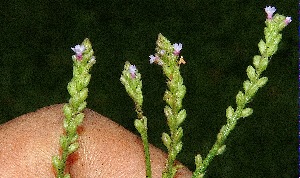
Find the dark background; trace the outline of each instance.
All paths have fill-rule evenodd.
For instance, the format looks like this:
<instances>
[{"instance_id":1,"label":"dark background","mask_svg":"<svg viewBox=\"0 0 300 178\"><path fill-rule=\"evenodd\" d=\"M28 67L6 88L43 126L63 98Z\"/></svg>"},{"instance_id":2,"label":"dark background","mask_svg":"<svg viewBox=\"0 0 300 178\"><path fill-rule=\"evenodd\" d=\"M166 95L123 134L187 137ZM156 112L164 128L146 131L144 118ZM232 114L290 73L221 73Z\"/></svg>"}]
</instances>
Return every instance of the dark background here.
<instances>
[{"instance_id":1,"label":"dark background","mask_svg":"<svg viewBox=\"0 0 300 178\"><path fill-rule=\"evenodd\" d=\"M119 80L124 63L127 59L136 65L142 75L144 99L144 113L148 117L150 142L160 148L165 149L160 139L162 132L168 130L163 112L164 102L162 97L166 87L160 66L150 65L148 56L155 53L155 44L158 33L162 33L173 43L179 42L183 44L182 54L188 63L180 68L188 90L183 103L188 115L183 125L184 131L184 147L178 159L194 171L194 156L200 152L204 158L215 141L218 132L222 125L226 123L225 110L230 105L235 106L235 96L242 87L242 82L247 79L245 70L248 65L252 64L252 57L258 53L257 44L262 37L266 15L263 8L267 5L275 6L278 13L293 17L293 21L283 32L283 39L276 54L272 58L267 70L262 74L270 79L267 85L259 90L250 106L255 110L250 117L240 120L226 142L227 147L224 154L215 158L208 168L206 177L219 178L246 177L244 178L281 177L289 178L297 176L297 118L297 33L297 1L288 0L266 1L246 1L228 0L224 1L202 0L150 0L137 1L127 0L95 1L89 0L77 1L58 0L54 1L36 0L32 1L18 0L11 0L1 4L0 11L0 118L2 123L21 115L52 104L67 102L69 97L66 87L72 76L71 48L87 37L91 40L97 61L92 70L92 78L89 88L88 107L110 118L136 133L133 122L136 117L133 103Z\"/></svg>"}]
</instances>

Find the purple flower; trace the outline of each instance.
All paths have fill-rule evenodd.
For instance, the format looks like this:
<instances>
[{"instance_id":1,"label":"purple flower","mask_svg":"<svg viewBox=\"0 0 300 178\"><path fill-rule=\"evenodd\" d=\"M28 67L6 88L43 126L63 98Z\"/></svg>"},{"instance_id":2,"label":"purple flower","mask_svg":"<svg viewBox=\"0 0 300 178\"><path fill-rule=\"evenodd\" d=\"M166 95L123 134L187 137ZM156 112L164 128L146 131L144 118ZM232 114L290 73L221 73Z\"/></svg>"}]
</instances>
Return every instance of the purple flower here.
<instances>
[{"instance_id":1,"label":"purple flower","mask_svg":"<svg viewBox=\"0 0 300 178\"><path fill-rule=\"evenodd\" d=\"M276 10L276 8L275 7L267 6L266 5L265 11L267 14L267 19L272 19L273 15L273 14Z\"/></svg>"},{"instance_id":2,"label":"purple flower","mask_svg":"<svg viewBox=\"0 0 300 178\"><path fill-rule=\"evenodd\" d=\"M133 79L136 77L136 70L137 70L135 65L130 65L129 70L132 80Z\"/></svg>"},{"instance_id":3,"label":"purple flower","mask_svg":"<svg viewBox=\"0 0 300 178\"><path fill-rule=\"evenodd\" d=\"M291 17L287 16L289 17L286 17L285 22L284 20L285 24L286 25L287 25L292 21Z\"/></svg>"},{"instance_id":4,"label":"purple flower","mask_svg":"<svg viewBox=\"0 0 300 178\"><path fill-rule=\"evenodd\" d=\"M85 49L84 45L76 45L73 49L71 46L71 49L75 52L78 59L79 60L83 59L82 58L82 53L83 53Z\"/></svg>"},{"instance_id":5,"label":"purple flower","mask_svg":"<svg viewBox=\"0 0 300 178\"><path fill-rule=\"evenodd\" d=\"M156 57L154 55L150 55L149 58L150 58L149 62L150 60L150 64L151 64L156 61Z\"/></svg>"},{"instance_id":6,"label":"purple flower","mask_svg":"<svg viewBox=\"0 0 300 178\"><path fill-rule=\"evenodd\" d=\"M182 44L180 42L179 44L175 43L174 45L173 43L174 51L173 53L176 55L179 55L182 48Z\"/></svg>"},{"instance_id":7,"label":"purple flower","mask_svg":"<svg viewBox=\"0 0 300 178\"><path fill-rule=\"evenodd\" d=\"M150 64L155 63L159 64L157 65L162 65L163 64L162 60L157 56L151 55L149 56L150 60L149 59L150 63ZM163 49L161 52L164 51Z\"/></svg>"}]
</instances>

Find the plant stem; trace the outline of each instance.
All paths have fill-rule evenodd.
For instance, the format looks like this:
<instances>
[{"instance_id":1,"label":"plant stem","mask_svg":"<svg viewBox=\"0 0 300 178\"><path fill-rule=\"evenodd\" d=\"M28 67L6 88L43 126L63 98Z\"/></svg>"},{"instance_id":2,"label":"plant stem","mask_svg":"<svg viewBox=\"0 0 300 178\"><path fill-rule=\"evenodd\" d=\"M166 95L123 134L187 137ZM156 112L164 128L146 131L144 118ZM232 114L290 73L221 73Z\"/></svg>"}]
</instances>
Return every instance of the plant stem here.
<instances>
[{"instance_id":1,"label":"plant stem","mask_svg":"<svg viewBox=\"0 0 300 178\"><path fill-rule=\"evenodd\" d=\"M138 117L138 119L142 122L143 126L141 130L140 127L138 130L140 133L143 144L144 150L145 159L146 167L146 176L147 178L151 178L152 177L151 164L150 156L149 145L147 133L147 119L143 114L141 106L136 104L136 110Z\"/></svg>"}]
</instances>

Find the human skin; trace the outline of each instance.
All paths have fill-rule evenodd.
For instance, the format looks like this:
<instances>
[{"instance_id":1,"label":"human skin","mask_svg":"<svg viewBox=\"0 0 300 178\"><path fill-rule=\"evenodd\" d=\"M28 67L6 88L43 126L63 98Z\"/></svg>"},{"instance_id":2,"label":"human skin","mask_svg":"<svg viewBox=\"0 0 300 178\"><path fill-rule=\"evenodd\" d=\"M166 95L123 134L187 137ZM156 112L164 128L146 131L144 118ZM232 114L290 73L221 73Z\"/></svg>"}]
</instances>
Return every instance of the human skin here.
<instances>
[{"instance_id":1,"label":"human skin","mask_svg":"<svg viewBox=\"0 0 300 178\"><path fill-rule=\"evenodd\" d=\"M67 166L72 178L91 178L95 177L106 178L118 177L131 178L140 178L145 177L145 167L143 147L142 143L139 137L130 132L123 127L107 118L91 110L86 108L84 121L78 130L80 136L78 141L80 146L78 150L69 157ZM60 153L59 138L63 131L62 122L64 118L62 109L64 104L57 104L37 110L36 112L26 114L16 118L0 126L0 178L20 177L24 178L41 177L51 178L56 176L51 161L51 157ZM164 168L167 155L162 151L150 144L152 174L153 178L160 177ZM193 175L185 166L177 171L176 177L190 177Z\"/></svg>"}]
</instances>

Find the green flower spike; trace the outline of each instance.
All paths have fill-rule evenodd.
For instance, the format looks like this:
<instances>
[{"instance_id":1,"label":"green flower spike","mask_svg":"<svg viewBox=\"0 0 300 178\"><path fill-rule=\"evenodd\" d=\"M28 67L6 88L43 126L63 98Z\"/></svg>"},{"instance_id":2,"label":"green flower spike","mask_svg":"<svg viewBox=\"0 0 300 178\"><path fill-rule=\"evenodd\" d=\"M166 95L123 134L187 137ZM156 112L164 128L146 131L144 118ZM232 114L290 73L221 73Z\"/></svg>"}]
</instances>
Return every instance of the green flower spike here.
<instances>
[{"instance_id":1,"label":"green flower spike","mask_svg":"<svg viewBox=\"0 0 300 178\"><path fill-rule=\"evenodd\" d=\"M73 48L70 48L77 54L72 56L73 62L73 76L72 80L68 84L67 90L71 96L68 104L65 104L63 110L65 117L64 122L63 120L64 134L60 138L60 144L62 151L62 156L55 156L52 158L52 162L57 174L57 178L69 178L71 174L65 174L66 162L69 155L73 153L78 149L79 145L77 141L78 137L77 129L79 125L83 122L84 116L83 110L84 110L87 104L85 101L88 95L88 90L87 85L89 84L91 76L89 72L91 68L96 62L95 58L93 55L93 50L90 41L86 38L81 45L77 45Z\"/></svg>"},{"instance_id":2,"label":"green flower spike","mask_svg":"<svg viewBox=\"0 0 300 178\"><path fill-rule=\"evenodd\" d=\"M224 143L226 139L229 134L234 128L239 118L244 118L250 116L254 111L250 108L245 108L245 105L250 102L257 91L267 83L268 79L267 77L260 77L261 73L266 70L269 62L269 58L277 51L279 42L281 41L282 36L280 33L291 21L291 17L286 17L282 15L276 14L273 17L273 13L276 11L275 7L269 7L271 6L265 8L266 14L267 12L266 26L264 30L265 40L261 40L258 44L260 55L254 56L253 61L253 66L248 66L246 71L249 80L244 81L243 86L244 92L240 91L238 93L236 96L236 100L237 108L234 110L232 106L229 106L226 110L227 124L223 125L220 131L217 136L217 140L209 152L207 156L203 161L200 155L197 155L195 158L196 169L193 175L193 178L199 178L204 176L206 168L215 156L222 154L225 150L226 146Z\"/></svg>"},{"instance_id":3,"label":"green flower spike","mask_svg":"<svg viewBox=\"0 0 300 178\"><path fill-rule=\"evenodd\" d=\"M134 124L136 129L137 129L141 136L142 142L143 140L145 158L146 166L146 176L147 178L151 178L152 177L151 168L150 156L148 139L147 136L147 118L143 115L142 106L143 102L142 87L141 75L137 70L135 65L132 65L127 61L124 66L124 69L120 78L121 83L124 85L126 90L129 95L133 100L135 104L136 111L138 118L139 119L135 119Z\"/></svg>"},{"instance_id":4,"label":"green flower spike","mask_svg":"<svg viewBox=\"0 0 300 178\"><path fill-rule=\"evenodd\" d=\"M162 133L162 140L164 144L168 150L168 159L166 164L166 168L162 176L164 178L169 178L174 177L176 173L180 166L175 166L174 163L176 157L182 148L182 143L181 139L183 135L183 130L180 126L186 117L186 110L182 109L182 100L186 92L186 88L183 84L183 79L180 73L180 64L185 62L182 56L179 60L179 55L182 48L182 44L180 43L178 44L176 43L172 45L161 33L158 36L156 52L158 52L154 55L150 55L150 63L156 63L162 66L163 71L167 78L167 84L168 88L164 95L164 99L168 105L164 109L165 116L167 117L167 121L170 131L170 135L166 133Z\"/></svg>"}]
</instances>

